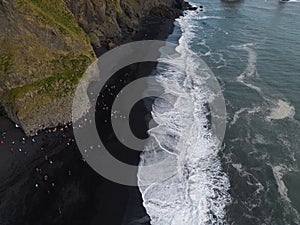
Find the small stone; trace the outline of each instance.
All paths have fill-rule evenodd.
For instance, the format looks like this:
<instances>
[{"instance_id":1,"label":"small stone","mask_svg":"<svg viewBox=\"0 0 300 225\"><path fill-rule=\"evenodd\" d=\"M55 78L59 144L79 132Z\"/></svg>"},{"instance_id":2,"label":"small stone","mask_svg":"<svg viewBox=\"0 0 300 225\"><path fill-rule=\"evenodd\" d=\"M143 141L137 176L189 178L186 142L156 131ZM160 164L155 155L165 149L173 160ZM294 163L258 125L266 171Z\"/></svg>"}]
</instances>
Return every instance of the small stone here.
<instances>
[{"instance_id":1,"label":"small stone","mask_svg":"<svg viewBox=\"0 0 300 225\"><path fill-rule=\"evenodd\" d=\"M110 50L117 47L117 46L113 41L109 39L108 42L108 49Z\"/></svg>"}]
</instances>

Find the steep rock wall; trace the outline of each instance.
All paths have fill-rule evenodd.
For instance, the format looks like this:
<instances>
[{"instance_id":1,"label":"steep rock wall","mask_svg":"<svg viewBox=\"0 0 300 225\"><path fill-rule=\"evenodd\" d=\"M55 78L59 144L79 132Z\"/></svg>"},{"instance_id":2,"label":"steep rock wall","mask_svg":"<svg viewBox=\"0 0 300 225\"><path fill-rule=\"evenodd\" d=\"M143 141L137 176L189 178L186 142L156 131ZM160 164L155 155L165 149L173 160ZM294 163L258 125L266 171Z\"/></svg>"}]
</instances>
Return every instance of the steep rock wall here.
<instances>
[{"instance_id":1,"label":"steep rock wall","mask_svg":"<svg viewBox=\"0 0 300 225\"><path fill-rule=\"evenodd\" d=\"M151 15L174 18L180 14L185 3L181 0L49 0L0 0L0 102L9 117L21 126L27 135L31 135L43 127L55 126L60 123L71 121L71 107L74 91L81 76L91 62L96 58L93 48L107 48L109 41L118 43L132 37L139 29L139 25L142 18Z\"/></svg>"}]
</instances>

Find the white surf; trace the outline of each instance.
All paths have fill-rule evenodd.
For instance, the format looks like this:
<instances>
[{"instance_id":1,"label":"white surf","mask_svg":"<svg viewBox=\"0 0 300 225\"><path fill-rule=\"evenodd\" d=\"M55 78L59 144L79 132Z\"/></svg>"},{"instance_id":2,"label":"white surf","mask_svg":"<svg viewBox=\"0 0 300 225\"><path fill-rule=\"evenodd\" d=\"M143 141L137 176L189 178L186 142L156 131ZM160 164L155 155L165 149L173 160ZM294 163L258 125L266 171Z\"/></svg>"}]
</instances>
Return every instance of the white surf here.
<instances>
[{"instance_id":1,"label":"white surf","mask_svg":"<svg viewBox=\"0 0 300 225\"><path fill-rule=\"evenodd\" d=\"M220 141L212 135L208 127L207 110L206 104L208 99L214 97L205 86L205 82L209 75L210 71L202 60L198 61L198 56L190 50L189 43L194 36L193 29L193 18L197 17L197 12L189 12L178 20L183 33L177 48L178 55L164 57L160 58L160 63L169 63L168 67L161 65L161 69L157 79L164 88L165 93L162 99L156 99L152 109L153 120L159 125L149 130L151 141L147 144L141 157L138 175L139 188L142 194L144 206L151 219L151 225L189 225L212 224L226 224L225 213L225 207L231 199L228 193L229 184L228 176L222 171L220 160L218 156ZM157 164L155 168L148 169L147 165Z\"/></svg>"}]
</instances>

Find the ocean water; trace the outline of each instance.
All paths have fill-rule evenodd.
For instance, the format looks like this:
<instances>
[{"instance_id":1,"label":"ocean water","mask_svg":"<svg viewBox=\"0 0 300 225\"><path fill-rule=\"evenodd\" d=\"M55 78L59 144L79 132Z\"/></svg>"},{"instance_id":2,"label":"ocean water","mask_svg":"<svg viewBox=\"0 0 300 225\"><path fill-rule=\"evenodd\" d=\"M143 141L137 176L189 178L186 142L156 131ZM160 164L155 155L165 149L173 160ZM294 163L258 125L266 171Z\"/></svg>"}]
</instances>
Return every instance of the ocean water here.
<instances>
[{"instance_id":1,"label":"ocean water","mask_svg":"<svg viewBox=\"0 0 300 225\"><path fill-rule=\"evenodd\" d=\"M152 108L152 116L157 126L149 130L151 140L141 155L140 168L138 174L140 190L142 194L145 207L153 225L248 224L300 224L300 97L300 4L296 2L282 3L276 0L248 0L231 3L215 0L191 0L191 4L205 6L203 11L190 11L176 21L173 34L169 36L169 41L178 43L178 56L162 58L157 70L158 74L157 79L165 89L164 99L157 99ZM209 110L206 106L207 101L215 96L206 87L206 76L212 73L215 75L222 88L227 110L225 139L221 141L212 134L209 124ZM159 165L155 170L142 167L163 160L164 163ZM166 174L170 175L159 181L156 178ZM203 61L195 60L200 56ZM169 63L168 67L162 63Z\"/></svg>"}]
</instances>

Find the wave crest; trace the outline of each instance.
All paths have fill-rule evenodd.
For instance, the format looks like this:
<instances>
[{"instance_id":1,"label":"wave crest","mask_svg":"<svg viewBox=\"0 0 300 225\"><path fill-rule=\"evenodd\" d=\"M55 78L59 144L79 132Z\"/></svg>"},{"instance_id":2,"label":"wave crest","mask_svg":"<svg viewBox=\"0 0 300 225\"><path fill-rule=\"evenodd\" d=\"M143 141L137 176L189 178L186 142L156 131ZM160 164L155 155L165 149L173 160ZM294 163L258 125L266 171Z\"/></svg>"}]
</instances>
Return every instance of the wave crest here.
<instances>
[{"instance_id":1,"label":"wave crest","mask_svg":"<svg viewBox=\"0 0 300 225\"><path fill-rule=\"evenodd\" d=\"M140 166L138 172L138 184L144 201L144 205L153 225L171 225L220 224L226 223L225 216L225 207L231 200L228 191L230 185L227 175L223 173L218 155L220 142L210 131L207 116L209 112L206 105L209 99L215 97L205 87L205 83L209 76L210 70L203 61L199 61L197 56L189 49L189 41L193 36L191 22L194 12L190 12L178 21L184 33L179 41L179 45L176 50L179 54L172 57L162 57L160 61L172 66L166 67L161 64L157 65L159 73L157 79L164 88L165 95L155 101L152 110L153 119L159 125L149 130L151 140L145 147L144 151L141 155ZM146 168L152 164L157 164L155 168ZM152 185L143 186L147 183Z\"/></svg>"}]
</instances>

